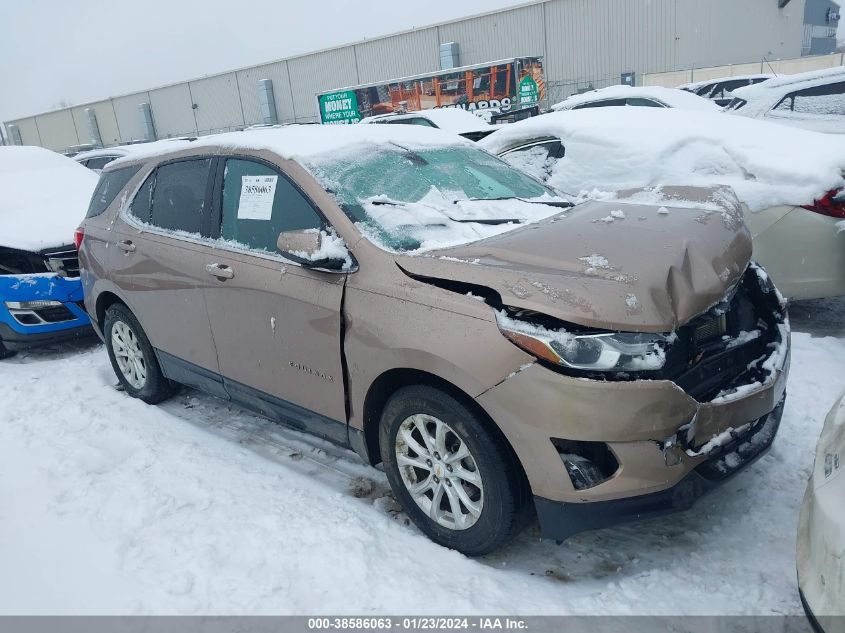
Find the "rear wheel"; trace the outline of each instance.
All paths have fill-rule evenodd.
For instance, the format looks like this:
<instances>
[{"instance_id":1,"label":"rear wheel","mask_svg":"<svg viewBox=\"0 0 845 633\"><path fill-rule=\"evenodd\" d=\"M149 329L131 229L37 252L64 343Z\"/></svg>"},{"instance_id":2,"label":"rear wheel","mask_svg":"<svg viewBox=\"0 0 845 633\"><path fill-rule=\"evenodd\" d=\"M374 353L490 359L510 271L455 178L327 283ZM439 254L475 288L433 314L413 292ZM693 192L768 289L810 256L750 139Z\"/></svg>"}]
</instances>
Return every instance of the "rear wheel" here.
<instances>
[{"instance_id":1,"label":"rear wheel","mask_svg":"<svg viewBox=\"0 0 845 633\"><path fill-rule=\"evenodd\" d=\"M385 469L393 491L414 523L435 542L471 556L483 555L505 544L521 531L531 516L530 490L517 460L499 434L458 399L440 390L425 385L401 388L390 398L383 412L380 430L380 446Z\"/></svg>"},{"instance_id":2,"label":"rear wheel","mask_svg":"<svg viewBox=\"0 0 845 633\"><path fill-rule=\"evenodd\" d=\"M124 389L130 396L138 398L150 404L158 403L170 397L177 391L178 387L163 375L152 347L139 323L130 310L121 304L115 304L108 308L105 317L104 330L109 357L114 371Z\"/></svg>"}]
</instances>

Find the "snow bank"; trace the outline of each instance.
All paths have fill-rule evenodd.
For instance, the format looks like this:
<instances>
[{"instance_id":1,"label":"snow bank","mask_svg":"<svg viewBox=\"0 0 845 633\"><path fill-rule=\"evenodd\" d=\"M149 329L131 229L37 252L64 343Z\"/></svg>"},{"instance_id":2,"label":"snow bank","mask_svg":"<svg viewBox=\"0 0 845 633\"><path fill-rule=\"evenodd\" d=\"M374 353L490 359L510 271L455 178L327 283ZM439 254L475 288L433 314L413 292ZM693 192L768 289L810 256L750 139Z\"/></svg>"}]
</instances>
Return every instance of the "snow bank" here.
<instances>
[{"instance_id":1,"label":"snow bank","mask_svg":"<svg viewBox=\"0 0 845 633\"><path fill-rule=\"evenodd\" d=\"M697 95L678 89L653 86L647 87L633 87L625 85L617 85L606 88L574 95L552 106L552 110L559 111L568 110L582 104L611 99L628 99L641 98L655 100L670 108L716 112L721 108L713 102Z\"/></svg>"},{"instance_id":2,"label":"snow bank","mask_svg":"<svg viewBox=\"0 0 845 633\"><path fill-rule=\"evenodd\" d=\"M0 230L0 245L31 251L72 244L74 231L85 216L92 195L98 181L98 176L73 160L43 148L26 146L0 146Z\"/></svg>"},{"instance_id":3,"label":"snow bank","mask_svg":"<svg viewBox=\"0 0 845 633\"><path fill-rule=\"evenodd\" d=\"M706 187L730 186L752 212L775 206L807 204L844 184L845 144L837 137L724 114L652 108L599 108L546 114L508 126L480 141L479 145L496 154L527 140L555 137L562 140L567 154L551 167L546 183L572 195L593 190L613 191L643 187L685 185Z\"/></svg>"}]
</instances>

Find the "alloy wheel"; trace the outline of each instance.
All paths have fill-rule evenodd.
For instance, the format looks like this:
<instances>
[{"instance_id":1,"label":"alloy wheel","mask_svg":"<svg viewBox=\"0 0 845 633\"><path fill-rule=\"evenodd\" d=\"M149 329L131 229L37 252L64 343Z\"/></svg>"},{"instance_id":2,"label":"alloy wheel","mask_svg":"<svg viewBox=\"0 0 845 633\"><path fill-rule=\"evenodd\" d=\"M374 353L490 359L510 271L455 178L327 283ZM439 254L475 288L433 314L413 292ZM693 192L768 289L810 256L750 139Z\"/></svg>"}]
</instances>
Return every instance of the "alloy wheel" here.
<instances>
[{"instance_id":1,"label":"alloy wheel","mask_svg":"<svg viewBox=\"0 0 845 633\"><path fill-rule=\"evenodd\" d=\"M448 425L432 415L417 414L408 417L402 422L396 435L395 450L398 468L405 487L419 507L438 525L454 530L465 530L474 525L480 517L483 509L484 492L482 478L477 463L465 441Z\"/></svg>"},{"instance_id":2,"label":"alloy wheel","mask_svg":"<svg viewBox=\"0 0 845 633\"><path fill-rule=\"evenodd\" d=\"M147 379L147 370L146 361L138 338L129 326L122 321L116 321L112 327L111 340L112 349L118 366L122 374L131 387L135 389L143 389Z\"/></svg>"}]
</instances>

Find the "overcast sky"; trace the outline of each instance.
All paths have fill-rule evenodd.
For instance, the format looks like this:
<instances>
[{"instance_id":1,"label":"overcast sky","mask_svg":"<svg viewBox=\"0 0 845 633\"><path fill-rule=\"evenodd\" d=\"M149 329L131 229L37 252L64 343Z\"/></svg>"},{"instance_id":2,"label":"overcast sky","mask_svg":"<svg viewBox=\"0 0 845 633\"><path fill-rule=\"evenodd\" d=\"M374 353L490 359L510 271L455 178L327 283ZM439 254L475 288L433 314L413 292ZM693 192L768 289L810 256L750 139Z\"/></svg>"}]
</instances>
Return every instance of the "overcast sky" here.
<instances>
[{"instance_id":1,"label":"overcast sky","mask_svg":"<svg viewBox=\"0 0 845 633\"><path fill-rule=\"evenodd\" d=\"M0 122L58 107L62 101L77 104L350 42L521 3L517 0L428 0L424 2L316 0L75 0L3 0L2 35L0 39Z\"/></svg>"}]
</instances>

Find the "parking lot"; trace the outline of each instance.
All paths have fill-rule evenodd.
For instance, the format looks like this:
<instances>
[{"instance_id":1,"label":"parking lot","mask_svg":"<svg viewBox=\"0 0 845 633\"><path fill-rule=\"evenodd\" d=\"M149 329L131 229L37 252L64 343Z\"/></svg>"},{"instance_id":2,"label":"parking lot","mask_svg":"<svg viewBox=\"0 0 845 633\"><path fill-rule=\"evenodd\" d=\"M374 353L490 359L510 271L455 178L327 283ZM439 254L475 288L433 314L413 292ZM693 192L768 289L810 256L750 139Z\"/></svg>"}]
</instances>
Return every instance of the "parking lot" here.
<instances>
[{"instance_id":1,"label":"parking lot","mask_svg":"<svg viewBox=\"0 0 845 633\"><path fill-rule=\"evenodd\" d=\"M795 577L795 539L798 513L822 421L845 376L845 332L841 299L794 304L793 355L788 397L781 430L769 455L670 521L657 520L577 535L560 545L539 539L536 524L505 550L474 560L430 543L401 513L382 472L362 465L355 455L263 419L238 407L188 389L163 406L153 407L119 393L104 349L95 340L25 353L0 364L0 396L6 415L0 430L0 496L12 503L1 510L0 543L5 562L0 568L0 613L229 613L442 613L446 604L454 613L591 614L800 614Z\"/></svg>"}]
</instances>

